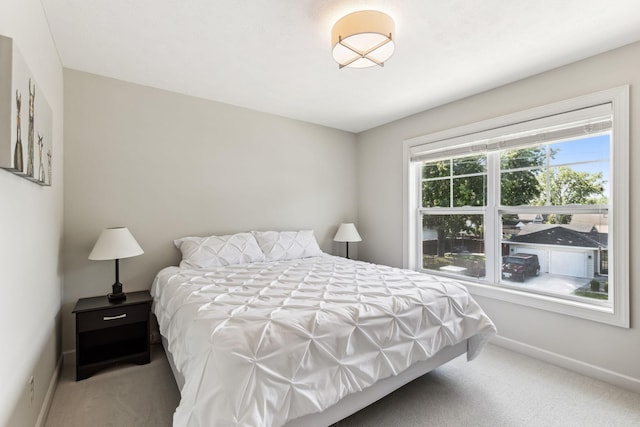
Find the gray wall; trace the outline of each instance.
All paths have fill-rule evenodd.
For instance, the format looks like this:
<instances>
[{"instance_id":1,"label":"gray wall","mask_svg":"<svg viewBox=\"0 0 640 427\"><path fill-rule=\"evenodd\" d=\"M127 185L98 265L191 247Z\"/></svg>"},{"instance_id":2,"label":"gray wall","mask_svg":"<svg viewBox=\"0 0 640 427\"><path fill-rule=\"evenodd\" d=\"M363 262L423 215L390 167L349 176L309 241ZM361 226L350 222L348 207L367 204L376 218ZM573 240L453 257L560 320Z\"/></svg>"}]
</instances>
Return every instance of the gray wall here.
<instances>
[{"instance_id":1,"label":"gray wall","mask_svg":"<svg viewBox=\"0 0 640 427\"><path fill-rule=\"evenodd\" d=\"M71 312L77 298L108 294L114 279L114 261L90 261L86 258L103 227L123 225L129 228L145 251L143 256L121 260L121 279L126 291L149 289L156 272L161 268L179 263L179 254L172 244L173 239L188 235L224 234L255 229L313 229L324 252L338 253L344 248L331 241L340 221L355 221L357 214L355 160L356 151L355 136L350 133L71 70L65 70L65 141L64 350L74 349L74 321Z\"/></svg>"},{"instance_id":2,"label":"gray wall","mask_svg":"<svg viewBox=\"0 0 640 427\"><path fill-rule=\"evenodd\" d=\"M385 125L358 135L358 223L364 240L360 246L359 259L397 266L402 266L402 252L403 140L495 117L625 84L631 84L630 194L631 250L629 255L631 286L631 329L624 329L486 298L478 297L478 301L496 323L501 336L562 357L566 357L629 377L640 382L640 364L638 360L638 347L640 332L637 327L637 310L640 306L640 293L637 286L640 273L637 256L640 245L640 230L633 219L638 218L640 199L637 188L640 171L634 165L640 164L640 152L637 148L640 143L637 120L640 109L640 72L640 42L622 48L437 108Z\"/></svg>"},{"instance_id":3,"label":"gray wall","mask_svg":"<svg viewBox=\"0 0 640 427\"><path fill-rule=\"evenodd\" d=\"M60 259L63 207L63 71L39 0L3 0L0 15L0 34L13 38L36 80L36 95L44 96L51 107L53 118L53 186L45 188L0 169L0 283L2 290L0 309L2 348L0 352L0 425L31 426L35 424L60 355L60 317L62 274ZM30 375L34 375L34 398L32 403L27 382Z\"/></svg>"}]
</instances>

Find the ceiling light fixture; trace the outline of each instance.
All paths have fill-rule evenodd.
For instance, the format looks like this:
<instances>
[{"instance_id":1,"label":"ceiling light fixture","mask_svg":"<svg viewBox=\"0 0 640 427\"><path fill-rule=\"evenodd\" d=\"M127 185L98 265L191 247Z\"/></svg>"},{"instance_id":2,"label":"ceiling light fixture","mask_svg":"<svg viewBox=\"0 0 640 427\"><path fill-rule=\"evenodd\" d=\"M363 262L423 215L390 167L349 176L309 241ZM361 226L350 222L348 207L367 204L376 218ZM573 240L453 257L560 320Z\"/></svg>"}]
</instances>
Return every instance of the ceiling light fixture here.
<instances>
[{"instance_id":1,"label":"ceiling light fixture","mask_svg":"<svg viewBox=\"0 0 640 427\"><path fill-rule=\"evenodd\" d=\"M395 48L393 38L395 31L394 21L387 14L377 11L368 10L351 13L345 16L336 22L332 29L332 36L333 56L340 68L346 67L355 68L364 68L378 65L384 67L384 62L392 56Z\"/></svg>"}]
</instances>

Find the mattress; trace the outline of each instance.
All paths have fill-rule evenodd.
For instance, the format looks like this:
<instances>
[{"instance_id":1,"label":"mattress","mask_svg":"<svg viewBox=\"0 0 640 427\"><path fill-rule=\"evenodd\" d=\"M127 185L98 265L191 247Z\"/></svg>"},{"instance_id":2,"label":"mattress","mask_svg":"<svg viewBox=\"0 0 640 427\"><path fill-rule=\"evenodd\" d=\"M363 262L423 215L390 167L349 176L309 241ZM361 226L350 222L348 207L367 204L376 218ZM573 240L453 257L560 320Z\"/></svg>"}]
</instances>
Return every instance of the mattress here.
<instances>
[{"instance_id":1,"label":"mattress","mask_svg":"<svg viewBox=\"0 0 640 427\"><path fill-rule=\"evenodd\" d=\"M399 375L420 362L428 360L442 350L467 340L467 359L476 357L484 345L495 333L495 327L462 285L454 281L405 270L324 255L292 260L231 265L207 269L168 267L159 272L152 287L153 309L177 372L184 380L181 390L181 401L174 415L174 426L245 425L280 426L299 418L324 411L348 396L361 392L386 379Z\"/></svg>"}]
</instances>

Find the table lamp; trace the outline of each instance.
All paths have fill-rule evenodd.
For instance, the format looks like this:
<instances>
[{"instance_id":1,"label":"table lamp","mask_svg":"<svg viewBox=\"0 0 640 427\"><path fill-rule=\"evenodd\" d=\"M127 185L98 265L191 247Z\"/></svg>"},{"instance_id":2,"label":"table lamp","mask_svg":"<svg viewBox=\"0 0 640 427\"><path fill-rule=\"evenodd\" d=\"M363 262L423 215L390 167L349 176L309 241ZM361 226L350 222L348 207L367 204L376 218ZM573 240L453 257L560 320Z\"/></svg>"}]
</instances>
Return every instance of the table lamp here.
<instances>
[{"instance_id":1,"label":"table lamp","mask_svg":"<svg viewBox=\"0 0 640 427\"><path fill-rule=\"evenodd\" d=\"M349 258L348 250L348 246L349 242L357 242L362 241L361 237L353 223L342 223L339 227L337 232L333 240L337 242L346 242L346 258Z\"/></svg>"},{"instance_id":2,"label":"table lamp","mask_svg":"<svg viewBox=\"0 0 640 427\"><path fill-rule=\"evenodd\" d=\"M108 295L109 301L120 301L126 299L126 295L122 290L122 285L119 280L119 259L131 257L143 254L144 252L131 233L126 227L116 227L114 228L107 228L102 231L89 256L89 260L115 260L115 282L112 286L112 293Z\"/></svg>"}]
</instances>

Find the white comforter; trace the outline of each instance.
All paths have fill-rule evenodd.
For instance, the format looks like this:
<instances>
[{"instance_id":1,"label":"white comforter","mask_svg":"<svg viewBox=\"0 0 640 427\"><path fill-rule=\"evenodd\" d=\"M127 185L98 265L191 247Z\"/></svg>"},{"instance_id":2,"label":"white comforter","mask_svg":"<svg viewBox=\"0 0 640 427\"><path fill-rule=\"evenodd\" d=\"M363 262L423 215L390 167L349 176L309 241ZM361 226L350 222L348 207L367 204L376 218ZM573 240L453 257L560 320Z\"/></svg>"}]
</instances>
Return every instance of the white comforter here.
<instances>
[{"instance_id":1,"label":"white comforter","mask_svg":"<svg viewBox=\"0 0 640 427\"><path fill-rule=\"evenodd\" d=\"M279 426L297 417L322 411L347 395L361 390L384 378L398 374L416 362L427 359L444 347L469 338L468 358L472 360L495 331L494 326L463 286L452 281L414 272L326 255L287 261L235 265L208 270L191 270L169 267L159 272L153 284L154 308L162 335L166 338L178 370L185 378L181 402L174 415L174 426L210 426L214 425Z\"/></svg>"}]
</instances>

